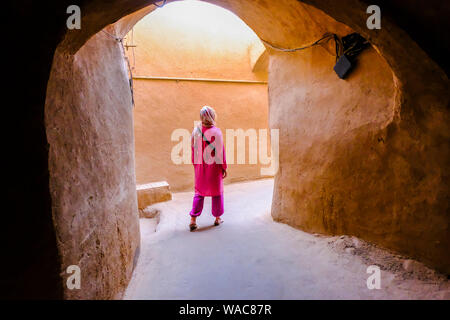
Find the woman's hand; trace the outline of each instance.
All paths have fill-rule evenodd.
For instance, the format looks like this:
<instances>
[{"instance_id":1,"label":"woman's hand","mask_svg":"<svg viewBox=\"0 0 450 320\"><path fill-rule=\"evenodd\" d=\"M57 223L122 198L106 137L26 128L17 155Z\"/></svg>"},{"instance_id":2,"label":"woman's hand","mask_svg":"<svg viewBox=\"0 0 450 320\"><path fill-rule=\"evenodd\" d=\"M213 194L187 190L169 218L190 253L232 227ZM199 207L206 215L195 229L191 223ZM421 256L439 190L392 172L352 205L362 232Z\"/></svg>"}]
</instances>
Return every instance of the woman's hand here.
<instances>
[{"instance_id":1,"label":"woman's hand","mask_svg":"<svg viewBox=\"0 0 450 320\"><path fill-rule=\"evenodd\" d=\"M223 170L222 174L224 180L227 176L227 171L225 170Z\"/></svg>"}]
</instances>

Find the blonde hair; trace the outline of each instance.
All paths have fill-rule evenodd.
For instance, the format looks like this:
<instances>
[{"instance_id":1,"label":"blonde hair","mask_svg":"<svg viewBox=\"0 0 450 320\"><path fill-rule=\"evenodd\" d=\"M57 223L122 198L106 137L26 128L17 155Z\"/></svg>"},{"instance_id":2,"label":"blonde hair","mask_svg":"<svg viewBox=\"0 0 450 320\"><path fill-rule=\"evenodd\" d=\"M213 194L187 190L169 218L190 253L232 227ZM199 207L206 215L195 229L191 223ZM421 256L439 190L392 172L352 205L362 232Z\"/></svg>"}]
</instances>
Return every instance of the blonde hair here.
<instances>
[{"instance_id":1,"label":"blonde hair","mask_svg":"<svg viewBox=\"0 0 450 320\"><path fill-rule=\"evenodd\" d=\"M208 106L204 106L200 111L200 120L201 120L203 125L207 126L211 126L215 125L216 113L214 109L212 107Z\"/></svg>"}]
</instances>

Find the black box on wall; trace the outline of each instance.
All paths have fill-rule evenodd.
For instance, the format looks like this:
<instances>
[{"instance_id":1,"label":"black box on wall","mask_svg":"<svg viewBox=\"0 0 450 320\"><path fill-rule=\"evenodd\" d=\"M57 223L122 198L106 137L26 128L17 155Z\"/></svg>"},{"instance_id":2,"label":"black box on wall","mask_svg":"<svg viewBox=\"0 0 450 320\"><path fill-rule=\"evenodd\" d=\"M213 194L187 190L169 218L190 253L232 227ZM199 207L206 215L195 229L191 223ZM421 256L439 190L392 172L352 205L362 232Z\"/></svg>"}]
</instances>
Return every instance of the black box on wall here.
<instances>
[{"instance_id":1,"label":"black box on wall","mask_svg":"<svg viewBox=\"0 0 450 320\"><path fill-rule=\"evenodd\" d=\"M346 76L350 71L352 67L352 64L348 57L344 54L338 59L338 60L335 66L334 65L334 70L341 79L344 79Z\"/></svg>"}]
</instances>

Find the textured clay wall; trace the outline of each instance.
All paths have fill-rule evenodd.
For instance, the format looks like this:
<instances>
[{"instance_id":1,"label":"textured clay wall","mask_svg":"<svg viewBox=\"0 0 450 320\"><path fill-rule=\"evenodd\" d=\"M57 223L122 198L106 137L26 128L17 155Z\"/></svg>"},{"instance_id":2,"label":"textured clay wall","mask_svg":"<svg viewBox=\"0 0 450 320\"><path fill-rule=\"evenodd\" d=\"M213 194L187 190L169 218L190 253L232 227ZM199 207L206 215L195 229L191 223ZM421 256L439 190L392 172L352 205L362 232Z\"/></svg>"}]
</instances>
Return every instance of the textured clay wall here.
<instances>
[{"instance_id":1,"label":"textured clay wall","mask_svg":"<svg viewBox=\"0 0 450 320\"><path fill-rule=\"evenodd\" d=\"M270 99L271 105L270 126L280 128L280 169L276 179L279 187L275 192L272 214L275 219L301 228L311 232L321 232L337 234L355 233L359 236L373 234L386 234L386 226L382 226L391 215L384 206L380 206L380 211L369 210L371 187L386 184L377 178L374 169L382 171L385 164L378 163L377 148L383 148L383 135L376 136L370 131L384 129L394 118L394 85L392 72L386 63L372 48L363 52L358 58L358 66L346 80L340 80L332 70L336 60L322 48L317 47L312 50L294 54L272 53L270 63ZM387 190L380 198L381 202L388 201L394 195ZM347 159L353 152L360 153L355 158Z\"/></svg>"},{"instance_id":2,"label":"textured clay wall","mask_svg":"<svg viewBox=\"0 0 450 320\"><path fill-rule=\"evenodd\" d=\"M267 84L259 84L146 80L134 79L135 106L134 113L136 157L136 179L138 184L164 180L168 181L172 191L193 189L193 169L191 164L175 164L171 158L172 148L180 142L171 140L172 131L183 128L192 133L194 122L199 120L199 110L204 105L211 105L218 114L218 125L225 135L226 129L268 129L268 101ZM267 81L267 72L253 73L252 68L255 59L266 50L255 34L238 18L218 7L209 8L208 4L198 5L197 11L218 14L224 20L214 21L214 17L193 18L187 13L173 12L174 3L161 10L154 11L137 23L127 37L127 42L138 46L132 50L128 49L127 54L133 66L134 76L148 76L225 79L260 81ZM227 182L260 178L261 165L249 164L247 159L246 165L230 165ZM248 142L245 150L248 160Z\"/></svg>"},{"instance_id":3,"label":"textured clay wall","mask_svg":"<svg viewBox=\"0 0 450 320\"><path fill-rule=\"evenodd\" d=\"M64 297L68 299L116 299L125 288L131 276L134 258L140 242L134 168L134 147L131 94L119 44L104 33L99 33L93 37L74 55L56 52L53 63L53 68L47 88L46 115L47 136L49 147L50 192L52 196L53 219L56 231L58 248L61 259L61 275L63 279ZM68 290L65 285L66 269L70 265L78 265L81 270L81 290Z\"/></svg>"},{"instance_id":4,"label":"textured clay wall","mask_svg":"<svg viewBox=\"0 0 450 320\"><path fill-rule=\"evenodd\" d=\"M280 169L276 178L272 214L275 220L284 222L309 232L332 234L351 234L419 259L444 272L450 272L450 258L448 249L450 245L447 169L449 165L448 132L448 79L430 59L397 28L390 31L385 17L384 30L376 34L373 41L384 54L395 74L391 74L388 65L372 50L364 53L359 60L359 68L345 81L334 79L330 73L334 60L324 57L320 48L299 55L272 54L269 69L270 125L281 128ZM308 1L318 5L356 28L358 32L375 35L354 21L363 11L364 5L351 6L352 12L342 12L335 2ZM326 16L316 9L309 9L319 21L324 21ZM421 61L420 66L414 69L415 61ZM386 39L395 35L396 42Z\"/></svg>"}]
</instances>

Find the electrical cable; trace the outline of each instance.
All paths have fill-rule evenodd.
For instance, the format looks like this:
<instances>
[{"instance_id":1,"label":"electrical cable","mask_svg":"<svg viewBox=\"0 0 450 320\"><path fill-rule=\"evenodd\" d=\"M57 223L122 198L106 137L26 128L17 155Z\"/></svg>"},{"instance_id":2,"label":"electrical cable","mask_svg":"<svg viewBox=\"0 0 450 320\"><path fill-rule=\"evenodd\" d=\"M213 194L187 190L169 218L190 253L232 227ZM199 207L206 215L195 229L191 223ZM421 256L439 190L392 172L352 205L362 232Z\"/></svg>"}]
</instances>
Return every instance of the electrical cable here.
<instances>
[{"instance_id":1,"label":"electrical cable","mask_svg":"<svg viewBox=\"0 0 450 320\"><path fill-rule=\"evenodd\" d=\"M348 56L349 57L353 57L357 55L369 45L369 43L367 40L356 34L352 34L346 37L349 37L349 40L343 45L349 47L345 49L344 54Z\"/></svg>"},{"instance_id":2,"label":"electrical cable","mask_svg":"<svg viewBox=\"0 0 450 320\"><path fill-rule=\"evenodd\" d=\"M274 45L271 43L261 38L260 39L262 42L271 48L278 51L287 52L294 52L304 50L320 44L322 40L328 40L333 37L334 39L335 35L331 33L325 33L320 39L309 45L303 47L293 48L292 49L284 48Z\"/></svg>"},{"instance_id":3,"label":"electrical cable","mask_svg":"<svg viewBox=\"0 0 450 320\"><path fill-rule=\"evenodd\" d=\"M133 107L135 106L134 97L133 78L133 76L130 62L127 56L126 57L125 49L123 43L123 38L118 37L104 30L100 30L110 37L121 44L122 53L123 57L127 64L129 75L129 83L131 94L132 105Z\"/></svg>"},{"instance_id":4,"label":"electrical cable","mask_svg":"<svg viewBox=\"0 0 450 320\"><path fill-rule=\"evenodd\" d=\"M277 46L261 38L259 39L269 47L275 50L283 52L295 52L303 50L319 45L323 47L323 44L327 42L332 38L335 42L335 52L336 62L343 54L350 58L352 58L357 55L369 45L368 41L357 33L353 33L341 38L337 35L333 33L325 33L321 38L314 42L308 45L303 47L293 48L285 48Z\"/></svg>"},{"instance_id":5,"label":"electrical cable","mask_svg":"<svg viewBox=\"0 0 450 320\"><path fill-rule=\"evenodd\" d=\"M123 39L124 38L120 38L104 30L101 30L102 32L106 34L110 37L117 41L121 42Z\"/></svg>"},{"instance_id":6,"label":"electrical cable","mask_svg":"<svg viewBox=\"0 0 450 320\"><path fill-rule=\"evenodd\" d=\"M133 60L133 64L132 69L134 70L136 66L136 60L135 51L135 47L132 47ZM131 43L134 43L134 28L132 28L131 33Z\"/></svg>"},{"instance_id":7,"label":"electrical cable","mask_svg":"<svg viewBox=\"0 0 450 320\"><path fill-rule=\"evenodd\" d=\"M306 46L295 48L283 48L275 45L261 38L260 39L261 41L269 47L275 50L283 52L295 52L303 50L314 47L314 46L319 45L323 47L323 44L327 42L332 38L335 42L335 53L336 61L338 60L340 56L344 53L343 46L341 39L336 34L326 32L321 38L314 42ZM328 50L327 51L329 54Z\"/></svg>"}]
</instances>

